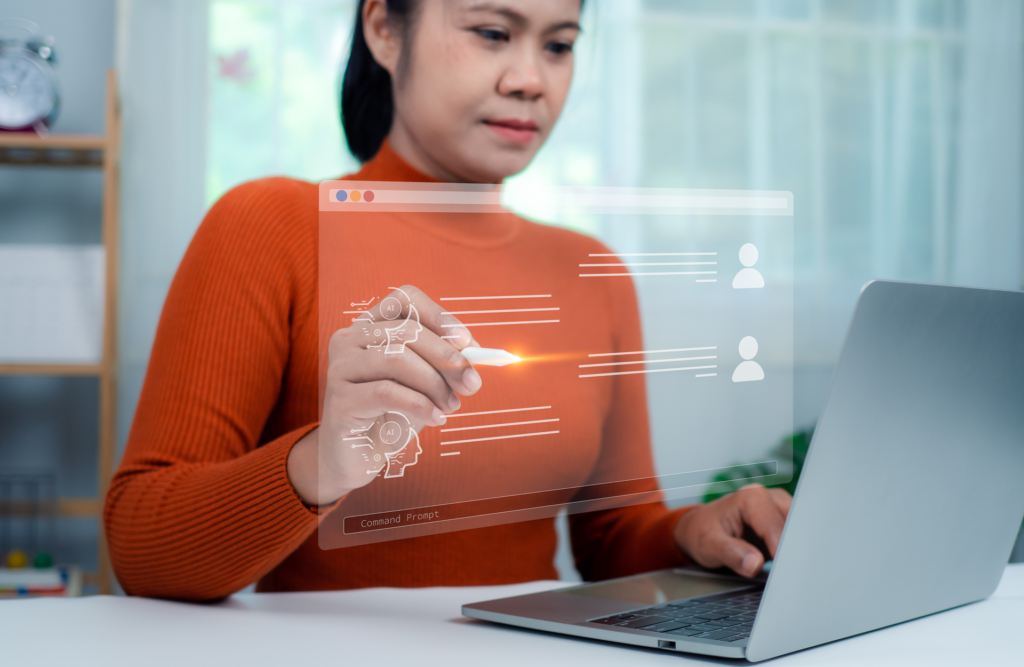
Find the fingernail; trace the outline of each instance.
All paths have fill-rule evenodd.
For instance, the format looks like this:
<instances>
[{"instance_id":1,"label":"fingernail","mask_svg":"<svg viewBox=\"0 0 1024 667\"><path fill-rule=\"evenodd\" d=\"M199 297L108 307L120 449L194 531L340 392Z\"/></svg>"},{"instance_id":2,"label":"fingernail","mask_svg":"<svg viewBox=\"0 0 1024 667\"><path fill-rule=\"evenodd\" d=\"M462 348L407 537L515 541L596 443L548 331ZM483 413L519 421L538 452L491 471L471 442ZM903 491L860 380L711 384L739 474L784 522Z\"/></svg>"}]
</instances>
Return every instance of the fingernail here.
<instances>
[{"instance_id":1,"label":"fingernail","mask_svg":"<svg viewBox=\"0 0 1024 667\"><path fill-rule=\"evenodd\" d=\"M748 553L743 559L741 565L741 574L748 576L754 576L757 565L758 557L755 553Z\"/></svg>"},{"instance_id":2,"label":"fingernail","mask_svg":"<svg viewBox=\"0 0 1024 667\"><path fill-rule=\"evenodd\" d=\"M465 371L463 377L463 383L466 389L471 392L476 392L482 385L482 380L478 372L475 369L471 368Z\"/></svg>"},{"instance_id":3,"label":"fingernail","mask_svg":"<svg viewBox=\"0 0 1024 667\"><path fill-rule=\"evenodd\" d=\"M456 347L461 350L468 346L472 340L472 336L468 329L464 327L454 327L452 331L451 335L459 337L452 339Z\"/></svg>"},{"instance_id":4,"label":"fingernail","mask_svg":"<svg viewBox=\"0 0 1024 667\"><path fill-rule=\"evenodd\" d=\"M458 396L453 392L448 399L448 403L449 411L453 412L457 410L461 407L461 402Z\"/></svg>"},{"instance_id":5,"label":"fingernail","mask_svg":"<svg viewBox=\"0 0 1024 667\"><path fill-rule=\"evenodd\" d=\"M446 416L441 411L441 410L435 407L433 410L432 416L434 425L442 425L446 423Z\"/></svg>"}]
</instances>

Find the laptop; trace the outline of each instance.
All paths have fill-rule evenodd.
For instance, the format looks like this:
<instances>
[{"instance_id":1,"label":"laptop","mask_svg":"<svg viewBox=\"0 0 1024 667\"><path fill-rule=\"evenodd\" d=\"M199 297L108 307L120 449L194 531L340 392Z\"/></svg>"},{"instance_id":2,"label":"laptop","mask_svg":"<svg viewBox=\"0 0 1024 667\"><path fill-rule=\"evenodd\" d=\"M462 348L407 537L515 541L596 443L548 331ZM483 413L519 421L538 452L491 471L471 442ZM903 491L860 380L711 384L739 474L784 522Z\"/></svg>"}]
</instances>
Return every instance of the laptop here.
<instances>
[{"instance_id":1,"label":"laptop","mask_svg":"<svg viewBox=\"0 0 1024 667\"><path fill-rule=\"evenodd\" d=\"M985 599L999 585L1024 513L1024 293L876 281L862 289L822 416L816 429L770 574L754 580L693 570L669 570L463 606L464 616L525 628L670 651L761 661Z\"/></svg>"}]
</instances>

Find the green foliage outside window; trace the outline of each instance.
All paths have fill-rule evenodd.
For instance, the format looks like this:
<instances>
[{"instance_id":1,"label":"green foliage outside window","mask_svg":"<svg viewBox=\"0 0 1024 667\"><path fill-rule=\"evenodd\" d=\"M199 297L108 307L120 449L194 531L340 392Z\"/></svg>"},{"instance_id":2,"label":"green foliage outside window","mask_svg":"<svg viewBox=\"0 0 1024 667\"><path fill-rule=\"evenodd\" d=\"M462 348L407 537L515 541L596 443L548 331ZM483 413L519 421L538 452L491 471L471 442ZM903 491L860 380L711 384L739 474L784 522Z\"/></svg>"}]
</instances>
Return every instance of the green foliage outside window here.
<instances>
[{"instance_id":1,"label":"green foliage outside window","mask_svg":"<svg viewBox=\"0 0 1024 667\"><path fill-rule=\"evenodd\" d=\"M772 455L783 461L793 460L792 479L785 484L769 485L773 488L781 488L792 494L794 494L814 430L814 427L799 431L783 439L772 451ZM706 493L703 499L705 503L713 501L745 486L758 478L770 476L772 472L765 463L760 464L736 466L711 478L715 491Z\"/></svg>"}]
</instances>

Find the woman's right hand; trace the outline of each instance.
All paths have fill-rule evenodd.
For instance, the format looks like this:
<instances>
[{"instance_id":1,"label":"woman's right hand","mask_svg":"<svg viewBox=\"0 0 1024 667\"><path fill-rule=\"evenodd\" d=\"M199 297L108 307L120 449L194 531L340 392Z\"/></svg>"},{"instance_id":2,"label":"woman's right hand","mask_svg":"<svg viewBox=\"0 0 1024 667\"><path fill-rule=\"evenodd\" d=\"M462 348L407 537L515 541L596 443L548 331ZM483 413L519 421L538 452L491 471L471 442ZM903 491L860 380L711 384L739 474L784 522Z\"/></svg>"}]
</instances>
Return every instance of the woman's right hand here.
<instances>
[{"instance_id":1,"label":"woman's right hand","mask_svg":"<svg viewBox=\"0 0 1024 667\"><path fill-rule=\"evenodd\" d=\"M439 426L462 405L457 395L472 396L482 387L482 378L459 351L476 344L469 330L416 287L406 286L396 290L347 328L334 332L328 345L329 363L321 424L292 448L287 465L289 480L303 501L314 506L330 504L351 491L369 484L387 466L388 456L405 446L413 436L408 429L418 432L425 426ZM396 423L401 430L397 439L392 432Z\"/></svg>"}]
</instances>

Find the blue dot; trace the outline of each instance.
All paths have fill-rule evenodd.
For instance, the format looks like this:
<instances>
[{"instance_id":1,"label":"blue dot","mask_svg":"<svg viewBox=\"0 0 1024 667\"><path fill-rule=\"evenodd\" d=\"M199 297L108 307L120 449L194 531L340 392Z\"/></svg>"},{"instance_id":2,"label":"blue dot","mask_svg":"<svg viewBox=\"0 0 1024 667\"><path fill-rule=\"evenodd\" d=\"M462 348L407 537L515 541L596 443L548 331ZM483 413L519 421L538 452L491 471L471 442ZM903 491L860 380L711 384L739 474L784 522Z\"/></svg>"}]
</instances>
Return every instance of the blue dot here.
<instances>
[{"instance_id":1,"label":"blue dot","mask_svg":"<svg viewBox=\"0 0 1024 667\"><path fill-rule=\"evenodd\" d=\"M343 190L338 190L336 193L336 200L339 202L345 202L348 197L347 192Z\"/></svg>"}]
</instances>

